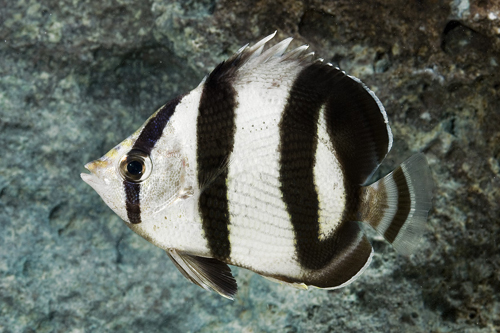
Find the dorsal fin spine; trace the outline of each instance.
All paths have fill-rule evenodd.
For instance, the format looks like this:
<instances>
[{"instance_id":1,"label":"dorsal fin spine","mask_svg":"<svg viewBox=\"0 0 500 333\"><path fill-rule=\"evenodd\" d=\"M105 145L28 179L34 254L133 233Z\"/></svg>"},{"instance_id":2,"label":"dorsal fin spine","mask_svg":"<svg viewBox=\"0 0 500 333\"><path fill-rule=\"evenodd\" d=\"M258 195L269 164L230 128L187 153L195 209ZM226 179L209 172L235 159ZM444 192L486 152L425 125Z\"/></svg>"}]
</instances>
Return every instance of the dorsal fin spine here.
<instances>
[{"instance_id":1,"label":"dorsal fin spine","mask_svg":"<svg viewBox=\"0 0 500 333\"><path fill-rule=\"evenodd\" d=\"M314 52L305 53L309 45L303 45L288 52L286 51L293 38L289 37L281 41L275 45L264 51L266 45L276 34L276 30L275 32L267 36L251 46L248 44L240 48L234 55L224 62L220 64L216 68L210 75L215 74L216 77L224 77L228 74L231 76L243 68L248 67L255 67L274 59L278 62L291 61L297 62L297 65L303 65L313 61Z\"/></svg>"}]
</instances>

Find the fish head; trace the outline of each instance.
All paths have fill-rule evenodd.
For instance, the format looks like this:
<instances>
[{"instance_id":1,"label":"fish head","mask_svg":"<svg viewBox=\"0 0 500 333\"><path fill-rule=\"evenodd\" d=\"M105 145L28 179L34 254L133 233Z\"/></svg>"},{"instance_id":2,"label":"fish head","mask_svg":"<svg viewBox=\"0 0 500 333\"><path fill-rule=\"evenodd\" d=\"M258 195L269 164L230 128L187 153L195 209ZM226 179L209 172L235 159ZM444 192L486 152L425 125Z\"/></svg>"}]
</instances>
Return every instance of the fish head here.
<instances>
[{"instance_id":1,"label":"fish head","mask_svg":"<svg viewBox=\"0 0 500 333\"><path fill-rule=\"evenodd\" d=\"M178 201L187 199L192 196L192 184L193 177L189 177L189 164L176 134L173 126L167 125L162 136L151 149L142 149L141 145L136 143L141 132L142 128L100 158L85 165L85 168L91 173L82 173L81 178L96 191L107 205L126 222L136 224L150 221L155 219L159 213Z\"/></svg>"}]
</instances>

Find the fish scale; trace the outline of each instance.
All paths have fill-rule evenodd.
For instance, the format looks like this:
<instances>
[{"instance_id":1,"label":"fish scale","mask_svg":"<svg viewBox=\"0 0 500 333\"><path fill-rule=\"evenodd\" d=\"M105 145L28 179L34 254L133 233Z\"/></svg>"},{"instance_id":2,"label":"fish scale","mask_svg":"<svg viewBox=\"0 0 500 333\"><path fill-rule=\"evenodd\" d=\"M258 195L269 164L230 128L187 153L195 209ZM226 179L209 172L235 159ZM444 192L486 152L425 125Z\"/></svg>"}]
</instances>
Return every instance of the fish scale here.
<instances>
[{"instance_id":1,"label":"fish scale","mask_svg":"<svg viewBox=\"0 0 500 333\"><path fill-rule=\"evenodd\" d=\"M251 270L271 280L301 288L314 287L332 289L343 287L357 279L370 264L373 250L357 222L369 224L402 254L409 254L415 250L424 230L428 212L431 206L432 179L424 154L416 154L388 175L372 184L365 184L375 172L391 148L393 139L384 107L372 91L359 80L313 57L305 45L285 53L291 39L286 39L264 50L273 34L252 45L241 48L234 56L217 66L194 90L167 103L155 113L133 134L101 158L85 166L91 173L80 175L125 222L135 232L166 251L180 272L191 282L231 299L238 289L228 265L234 265Z\"/></svg>"}]
</instances>

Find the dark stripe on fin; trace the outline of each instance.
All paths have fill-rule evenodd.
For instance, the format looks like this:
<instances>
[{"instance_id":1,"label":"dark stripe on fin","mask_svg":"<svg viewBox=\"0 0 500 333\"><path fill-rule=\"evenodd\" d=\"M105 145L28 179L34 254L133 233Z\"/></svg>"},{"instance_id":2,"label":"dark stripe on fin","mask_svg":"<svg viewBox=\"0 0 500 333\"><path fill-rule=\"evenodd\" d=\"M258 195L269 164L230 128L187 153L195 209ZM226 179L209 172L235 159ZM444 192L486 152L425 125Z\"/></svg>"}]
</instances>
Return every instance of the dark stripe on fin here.
<instances>
[{"instance_id":1,"label":"dark stripe on fin","mask_svg":"<svg viewBox=\"0 0 500 333\"><path fill-rule=\"evenodd\" d=\"M372 246L366 237L362 232L356 222L347 221L336 230L334 238L335 240L334 255L331 261L322 270L311 273L306 283L322 288L332 288L339 287L353 281L353 278L361 273L362 269L366 268L371 260Z\"/></svg>"},{"instance_id":2,"label":"dark stripe on fin","mask_svg":"<svg viewBox=\"0 0 500 333\"><path fill-rule=\"evenodd\" d=\"M343 167L348 182L354 184L363 184L373 174L388 152L392 141L392 136L384 118L385 111L376 97L358 80L344 75L342 81L337 84L329 97L325 114L329 134L335 150L337 158Z\"/></svg>"},{"instance_id":3,"label":"dark stripe on fin","mask_svg":"<svg viewBox=\"0 0 500 333\"><path fill-rule=\"evenodd\" d=\"M384 237L388 242L393 243L395 239L401 228L407 219L409 215L411 207L411 199L407 181L403 172L401 168L396 168L392 173L393 180L396 184L398 196L398 200L396 212L392 220L390 227L388 227L384 233Z\"/></svg>"},{"instance_id":4,"label":"dark stripe on fin","mask_svg":"<svg viewBox=\"0 0 500 333\"><path fill-rule=\"evenodd\" d=\"M135 149L142 151L149 155L157 142L160 138L170 118L174 112L176 107L182 98L181 95L162 106L155 116L149 119L134 144L132 150ZM126 196L126 204L127 216L130 223L135 224L141 223L140 194L140 183L134 183L124 180L123 185Z\"/></svg>"},{"instance_id":5,"label":"dark stripe on fin","mask_svg":"<svg viewBox=\"0 0 500 333\"><path fill-rule=\"evenodd\" d=\"M367 187L362 187L362 202L359 214L359 219L370 224L376 230L402 254L411 254L418 244L425 229L425 225L431 205L433 182L431 173L424 154L419 153L408 159L392 172L383 178Z\"/></svg>"},{"instance_id":6,"label":"dark stripe on fin","mask_svg":"<svg viewBox=\"0 0 500 333\"><path fill-rule=\"evenodd\" d=\"M279 173L280 189L293 226L296 240L296 250L299 263L305 268L314 269L321 269L330 262L338 247L339 238L330 237L323 241L319 241L319 204L314 179L314 168L317 143L317 134L318 120L321 107L325 103L335 84L343 75L340 71L332 67L319 63L313 63L301 71L293 84L279 125L280 135L280 168Z\"/></svg>"},{"instance_id":7,"label":"dark stripe on fin","mask_svg":"<svg viewBox=\"0 0 500 333\"><path fill-rule=\"evenodd\" d=\"M133 224L137 224L141 223L140 195L140 183L132 183L125 180L123 184L126 196L126 207L127 215L129 222Z\"/></svg>"},{"instance_id":8,"label":"dark stripe on fin","mask_svg":"<svg viewBox=\"0 0 500 333\"><path fill-rule=\"evenodd\" d=\"M232 152L234 144L235 124L236 93L231 83L234 72L231 62L224 62L217 66L214 70L206 79L200 101L197 119L197 148L198 182L202 190L199 201L199 208L204 230L212 256L217 259L222 260L228 259L230 255L229 229L229 205L227 195L227 168L224 168Z\"/></svg>"},{"instance_id":9,"label":"dark stripe on fin","mask_svg":"<svg viewBox=\"0 0 500 333\"><path fill-rule=\"evenodd\" d=\"M356 222L348 221L341 226L335 233L334 255L330 261L322 268L309 271L306 275L297 279L280 276L271 276L269 277L289 283L303 283L309 286L313 286L321 288L334 289L342 287L354 281L368 266L371 260L372 247L366 236L362 232Z\"/></svg>"}]
</instances>

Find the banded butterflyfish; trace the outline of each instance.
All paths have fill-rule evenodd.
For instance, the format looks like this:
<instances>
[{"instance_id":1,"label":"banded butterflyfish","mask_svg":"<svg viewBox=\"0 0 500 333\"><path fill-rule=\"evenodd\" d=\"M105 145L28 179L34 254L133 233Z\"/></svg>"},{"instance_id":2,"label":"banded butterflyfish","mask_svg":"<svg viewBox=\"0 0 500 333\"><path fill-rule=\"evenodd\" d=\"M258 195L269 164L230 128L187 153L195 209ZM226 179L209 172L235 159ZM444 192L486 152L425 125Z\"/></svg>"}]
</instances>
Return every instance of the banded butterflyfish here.
<instances>
[{"instance_id":1,"label":"banded butterflyfish","mask_svg":"<svg viewBox=\"0 0 500 333\"><path fill-rule=\"evenodd\" d=\"M242 47L234 56L218 65L194 90L170 101L160 108L133 134L102 157L84 166L91 172L80 176L132 230L165 251L186 278L201 287L232 299L238 288L228 265L243 267L270 279L301 288L312 286L328 289L343 287L355 280L369 266L373 253L372 246L357 223L365 223L374 228L399 252L406 255L414 251L424 230L428 212L431 206L432 178L424 155L419 152L379 181L367 184L391 148L393 139L384 107L374 93L359 80L308 53L305 45L285 53L291 37L265 49L267 42L273 38L274 33L254 45Z\"/></svg>"}]
</instances>

